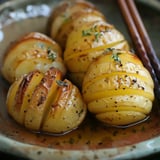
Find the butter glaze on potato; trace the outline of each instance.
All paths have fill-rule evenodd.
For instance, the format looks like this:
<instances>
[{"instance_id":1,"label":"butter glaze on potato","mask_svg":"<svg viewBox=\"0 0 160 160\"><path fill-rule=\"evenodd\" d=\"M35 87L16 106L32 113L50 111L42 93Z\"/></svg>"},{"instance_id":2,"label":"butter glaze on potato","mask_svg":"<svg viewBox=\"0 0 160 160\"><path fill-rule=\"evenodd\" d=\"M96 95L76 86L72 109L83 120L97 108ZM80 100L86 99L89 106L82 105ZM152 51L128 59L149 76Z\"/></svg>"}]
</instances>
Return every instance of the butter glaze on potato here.
<instances>
[{"instance_id":1,"label":"butter glaze on potato","mask_svg":"<svg viewBox=\"0 0 160 160\"><path fill-rule=\"evenodd\" d=\"M94 20L94 15L99 19L105 19L103 15L100 12L96 11L96 7L91 3L87 1L82 0L78 0L74 1L75 0L67 1L69 0L65 0L61 2L60 2L53 10L49 18L47 28L48 34L60 44L63 49L65 48L66 41L68 36L72 30L76 27L78 27L79 23L84 23L81 21L87 21L86 13L91 18L90 13L92 13L92 17ZM78 20L78 25L74 23ZM96 16L97 15L99 16Z\"/></svg>"},{"instance_id":2,"label":"butter glaze on potato","mask_svg":"<svg viewBox=\"0 0 160 160\"><path fill-rule=\"evenodd\" d=\"M13 82L13 83L9 89L7 96L7 100L6 100L8 112L11 117L20 124L29 129L33 131L39 132L43 132L53 134L64 134L78 127L82 122L86 116L87 108L77 87L67 80L62 80L62 73L58 69L51 67L47 72L43 73L36 70L20 78Z\"/></svg>"},{"instance_id":3,"label":"butter glaze on potato","mask_svg":"<svg viewBox=\"0 0 160 160\"><path fill-rule=\"evenodd\" d=\"M17 78L34 70L39 70L43 72L46 72L50 67L54 67L58 68L65 76L66 70L66 69L61 56L62 56L62 51L59 45L54 41L45 35L41 33L37 32L33 32L26 35L18 40L14 42L14 44L10 46L5 55L4 58L1 71L5 79L11 83Z\"/></svg>"},{"instance_id":4,"label":"butter glaze on potato","mask_svg":"<svg viewBox=\"0 0 160 160\"><path fill-rule=\"evenodd\" d=\"M129 45L122 33L115 28L115 26L111 25L106 19L104 15L92 4L86 1L80 0L75 1L64 1L54 8L48 22L48 30L50 36L57 41L58 41L64 50L64 61L66 65L68 72L68 76L71 81L81 88L84 75L88 67L93 60L97 57L103 54L107 48L113 48L125 50L129 50Z\"/></svg>"},{"instance_id":5,"label":"butter glaze on potato","mask_svg":"<svg viewBox=\"0 0 160 160\"><path fill-rule=\"evenodd\" d=\"M90 112L94 114L97 119L105 124L109 125L118 126L123 126L132 124L140 121L144 119L148 116L152 109L152 103L154 99L154 89L153 91L154 86L153 81L147 69L143 65L137 56L128 51L113 50L101 56L96 59L89 67L84 78L82 90L82 94Z\"/></svg>"}]
</instances>

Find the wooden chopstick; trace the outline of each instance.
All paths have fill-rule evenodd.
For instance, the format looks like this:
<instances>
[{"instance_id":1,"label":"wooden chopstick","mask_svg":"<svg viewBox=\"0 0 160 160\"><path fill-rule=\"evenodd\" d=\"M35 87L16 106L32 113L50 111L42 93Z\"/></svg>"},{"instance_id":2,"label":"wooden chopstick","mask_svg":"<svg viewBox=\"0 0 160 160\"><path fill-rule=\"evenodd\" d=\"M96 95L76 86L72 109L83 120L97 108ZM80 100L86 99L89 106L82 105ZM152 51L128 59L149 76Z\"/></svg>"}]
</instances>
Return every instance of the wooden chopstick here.
<instances>
[{"instance_id":1,"label":"wooden chopstick","mask_svg":"<svg viewBox=\"0 0 160 160\"><path fill-rule=\"evenodd\" d=\"M160 80L160 66L159 59L158 59L154 50L152 44L148 35L141 19L137 9L135 5L134 0L118 0L118 3L124 19L126 23L133 42L137 51L137 53L141 60L143 64L149 71L154 81L155 87L155 93L160 103L160 87L158 79Z\"/></svg>"},{"instance_id":2,"label":"wooden chopstick","mask_svg":"<svg viewBox=\"0 0 160 160\"><path fill-rule=\"evenodd\" d=\"M160 62L157 56L150 39L148 34L145 28L138 11L133 0L128 0L125 2L127 2L129 9L136 26L139 33L142 41L147 53L151 63L154 69L157 76L158 80L160 80Z\"/></svg>"}]
</instances>

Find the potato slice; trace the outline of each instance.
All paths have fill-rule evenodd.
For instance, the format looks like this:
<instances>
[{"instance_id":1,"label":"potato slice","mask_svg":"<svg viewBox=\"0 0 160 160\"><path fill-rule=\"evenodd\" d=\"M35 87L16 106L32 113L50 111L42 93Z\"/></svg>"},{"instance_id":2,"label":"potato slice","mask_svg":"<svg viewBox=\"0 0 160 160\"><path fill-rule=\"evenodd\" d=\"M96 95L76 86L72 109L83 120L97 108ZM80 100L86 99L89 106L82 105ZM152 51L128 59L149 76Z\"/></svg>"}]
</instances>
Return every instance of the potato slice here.
<instances>
[{"instance_id":1,"label":"potato slice","mask_svg":"<svg viewBox=\"0 0 160 160\"><path fill-rule=\"evenodd\" d=\"M83 101L80 93L76 86L73 85L70 81L66 80L62 81L61 82L61 83L57 92L57 95L51 105L48 114L45 118L42 126L42 130L45 131L55 133L64 133L72 130L78 127L83 120L86 114L87 109L85 104Z\"/></svg>"},{"instance_id":2,"label":"potato slice","mask_svg":"<svg viewBox=\"0 0 160 160\"><path fill-rule=\"evenodd\" d=\"M121 95L125 96L126 95L136 95L143 96L147 98L152 101L154 100L154 95L153 91L151 92L147 92L142 89L141 90L139 89L126 88L122 89L108 90L106 90L98 92L96 92L88 94L83 94L84 98L86 102L90 102L97 99L107 97L109 97L113 95L117 96Z\"/></svg>"},{"instance_id":3,"label":"potato slice","mask_svg":"<svg viewBox=\"0 0 160 160\"><path fill-rule=\"evenodd\" d=\"M58 69L63 73L67 72L66 71L66 68L65 68L61 58L57 59L57 61L52 61L48 59L44 58L32 58L34 59L29 59L25 60L18 64L18 66L16 68L15 73L15 77L18 78L23 75L35 70L38 70L44 73L48 70L50 69L48 68L54 67Z\"/></svg>"},{"instance_id":4,"label":"potato slice","mask_svg":"<svg viewBox=\"0 0 160 160\"><path fill-rule=\"evenodd\" d=\"M64 55L64 58L66 55L67 61L70 57L67 56L71 56L74 54L82 54L82 55L89 50L89 52L91 48L93 52L99 50L108 49L106 48L124 49L128 50L129 48L129 46L124 37L114 26L106 22L102 21L96 21L85 23L79 27L72 31L68 37L68 38ZM113 42L113 45L107 47L108 44L112 44ZM118 41L120 43L115 43ZM97 47L101 47L100 49Z\"/></svg>"},{"instance_id":5,"label":"potato slice","mask_svg":"<svg viewBox=\"0 0 160 160\"><path fill-rule=\"evenodd\" d=\"M39 130L41 126L41 124L45 115L48 110L50 105L51 105L53 99L56 94L58 86L56 81L62 78L60 77L62 76L60 71L54 68L52 68L46 72L43 78L38 86L37 86L32 95L32 97L27 110L25 118L25 126L30 129L33 130Z\"/></svg>"},{"instance_id":6,"label":"potato slice","mask_svg":"<svg viewBox=\"0 0 160 160\"><path fill-rule=\"evenodd\" d=\"M142 112L136 111L138 112L134 111L130 110L132 111L126 111L112 112L108 112L97 114L96 117L97 119L107 124L115 126L123 126L135 123L142 120L146 118L146 114L145 114Z\"/></svg>"},{"instance_id":7,"label":"potato slice","mask_svg":"<svg viewBox=\"0 0 160 160\"><path fill-rule=\"evenodd\" d=\"M10 87L8 91L6 100L7 110L9 114L14 120L18 121L18 118L20 113L20 109L17 110L15 106L16 103L15 98L20 84L23 79L23 77L19 78L21 79L15 81Z\"/></svg>"},{"instance_id":8,"label":"potato slice","mask_svg":"<svg viewBox=\"0 0 160 160\"><path fill-rule=\"evenodd\" d=\"M21 85L18 91L19 99L22 98L20 101L22 102L21 107L20 113L19 116L19 122L23 123L24 124L25 113L27 112L29 103L30 103L31 98L34 91L37 86L41 81L43 77L43 74L41 72L37 71L34 71L32 72L25 77L27 78L23 78L22 87ZM31 73L33 73L33 76L30 80L29 78ZM17 104L16 104L17 106L19 105ZM23 83L24 81L24 85Z\"/></svg>"},{"instance_id":9,"label":"potato slice","mask_svg":"<svg viewBox=\"0 0 160 160\"><path fill-rule=\"evenodd\" d=\"M88 71L87 75L86 75L83 83L86 84L91 80L98 76L101 76L105 74L108 74L117 72L129 74L137 74L137 76L139 76L143 77L149 80L147 80L149 84L153 87L153 80L151 80L151 77L147 69L145 68L144 67L142 63L135 54L130 53L132 52L126 51L114 50L110 52L108 52L104 55L106 56L101 56L101 58L99 58L93 63L92 63L91 67L88 68L87 73ZM117 56L120 60L119 62L115 60L113 56ZM94 70L93 68L94 66Z\"/></svg>"},{"instance_id":10,"label":"potato slice","mask_svg":"<svg viewBox=\"0 0 160 160\"><path fill-rule=\"evenodd\" d=\"M93 94L96 92L100 92L106 90L124 89L130 88L134 89L145 90L145 92L149 92L152 93L153 91L153 84L148 84L148 77L146 77L140 76L135 73L134 74L132 73L119 72L115 72L113 73L104 74L100 76L98 76L96 77L87 83L85 85L83 88L83 93L86 94Z\"/></svg>"},{"instance_id":11,"label":"potato slice","mask_svg":"<svg viewBox=\"0 0 160 160\"><path fill-rule=\"evenodd\" d=\"M34 91L37 86L41 81L43 77L43 74L41 72L37 71L33 71L23 78L23 79L18 90L18 91L15 107L18 108L18 107L20 108L20 112L18 118L18 122L22 124L24 124L25 115L28 109L28 106L30 102L32 95Z\"/></svg>"},{"instance_id":12,"label":"potato slice","mask_svg":"<svg viewBox=\"0 0 160 160\"><path fill-rule=\"evenodd\" d=\"M119 111L123 109L123 110L127 110L140 111L145 114L151 113L150 112L152 108L152 101L147 98L143 97L145 96L133 95L126 95L124 96L112 96L99 99L92 101L89 103L88 104L88 110L93 113L97 114L102 113L104 113L108 111L114 110L116 112L118 109Z\"/></svg>"}]
</instances>

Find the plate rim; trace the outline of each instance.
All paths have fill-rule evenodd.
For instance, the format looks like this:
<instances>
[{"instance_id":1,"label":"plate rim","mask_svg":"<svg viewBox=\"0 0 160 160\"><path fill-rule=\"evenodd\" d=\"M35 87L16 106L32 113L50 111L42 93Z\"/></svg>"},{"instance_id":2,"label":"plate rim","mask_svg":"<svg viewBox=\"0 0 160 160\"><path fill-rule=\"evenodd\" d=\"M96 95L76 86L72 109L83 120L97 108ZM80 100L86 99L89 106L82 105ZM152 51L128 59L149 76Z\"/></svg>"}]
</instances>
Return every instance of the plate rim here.
<instances>
[{"instance_id":1,"label":"plate rim","mask_svg":"<svg viewBox=\"0 0 160 160\"><path fill-rule=\"evenodd\" d=\"M148 140L130 145L125 145L127 146L108 148L104 149L86 150L71 150L59 149L49 148L41 146L31 144L23 143L7 137L1 134L0 135L0 144L3 144L0 148L2 152L4 152L12 154L20 157L27 158L34 160L44 160L47 156L47 160L52 160L54 155L55 156L56 154L56 157L54 157L55 160L63 160L65 157L65 160L79 160L85 158L91 160L95 158L102 159L102 160L107 158L117 160L122 160L128 159L132 157L133 159L138 158L142 158L158 152L160 151L160 144L155 142L160 141L160 136L152 138ZM143 148L143 150L140 149ZM18 150L17 148L18 145Z\"/></svg>"},{"instance_id":2,"label":"plate rim","mask_svg":"<svg viewBox=\"0 0 160 160\"><path fill-rule=\"evenodd\" d=\"M57 149L45 147L27 143L23 143L21 142L8 137L7 136L0 133L0 144L4 144L0 146L0 150L3 152L15 155L20 157L27 158L35 160L44 160L47 155L47 160L52 160L55 155L54 159L61 160L59 159L74 160L78 159L77 160L85 158L88 159L100 158L101 159L106 159L106 158L118 160L123 159L136 158L140 158L156 153L160 152L160 146L157 141L160 141L160 135L150 139L137 143L120 147L116 147L103 149L97 149L93 150L89 149L85 150L73 150ZM19 3L23 2L20 0L9 0L0 4L0 10L1 10L6 7L15 2ZM143 152L141 149L139 148L143 148Z\"/></svg>"}]
</instances>

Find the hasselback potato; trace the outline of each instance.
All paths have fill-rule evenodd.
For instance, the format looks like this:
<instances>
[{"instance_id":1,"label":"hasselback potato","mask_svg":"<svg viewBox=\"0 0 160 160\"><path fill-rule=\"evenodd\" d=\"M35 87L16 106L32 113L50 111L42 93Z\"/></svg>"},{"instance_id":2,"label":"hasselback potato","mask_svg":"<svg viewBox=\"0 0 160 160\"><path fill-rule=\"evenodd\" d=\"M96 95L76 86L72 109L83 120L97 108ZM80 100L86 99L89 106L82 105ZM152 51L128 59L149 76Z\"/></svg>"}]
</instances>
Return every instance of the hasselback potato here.
<instances>
[{"instance_id":1,"label":"hasselback potato","mask_svg":"<svg viewBox=\"0 0 160 160\"><path fill-rule=\"evenodd\" d=\"M14 82L15 79L20 77L20 76L28 73L33 70L37 69L43 72L46 72L49 68L53 66L57 68L65 75L66 71L66 69L62 59L62 51L58 43L57 43L50 38L43 34L38 32L33 32L24 36L17 41L11 46L10 46L5 55L2 66L2 73L5 79L9 81L10 83Z\"/></svg>"},{"instance_id":2,"label":"hasselback potato","mask_svg":"<svg viewBox=\"0 0 160 160\"><path fill-rule=\"evenodd\" d=\"M153 81L149 73L136 55L131 53L128 51L114 50L112 49L105 54L96 59L89 67L83 81L82 93L85 101L86 101L89 111L94 114L97 119L106 124L118 126L121 126L130 124L135 123L146 118L151 111L152 107L152 103L154 99L154 95L153 88L154 86Z\"/></svg>"},{"instance_id":3,"label":"hasselback potato","mask_svg":"<svg viewBox=\"0 0 160 160\"><path fill-rule=\"evenodd\" d=\"M11 116L19 123L25 126L25 127L34 131L42 131L51 133L56 134L64 133L72 130L76 128L80 125L84 118L86 114L86 106L77 87L70 82L66 79L62 81L62 73L57 69L52 67L44 73L37 70L35 70L19 78L15 81L13 83L9 89L6 102L7 102L8 111Z\"/></svg>"},{"instance_id":4,"label":"hasselback potato","mask_svg":"<svg viewBox=\"0 0 160 160\"><path fill-rule=\"evenodd\" d=\"M68 70L68 76L74 83L80 87L82 83L84 75L89 65L95 58L104 53L107 48L112 48L129 50L129 46L123 35L112 25L108 23L104 16L95 6L90 3L86 1L80 1L65 1L59 4L59 6L54 9L48 23L49 27L49 32L50 36L59 42L64 49L64 60Z\"/></svg>"},{"instance_id":5,"label":"hasselback potato","mask_svg":"<svg viewBox=\"0 0 160 160\"><path fill-rule=\"evenodd\" d=\"M48 23L48 31L49 35L59 43L64 50L67 39L68 36L73 29L79 27L80 24L88 21L102 20L104 19L105 21L105 18L95 7L92 3L82 0L75 0L77 1L72 0L68 1L69 0L65 0L60 3L54 8L49 18Z\"/></svg>"},{"instance_id":6,"label":"hasselback potato","mask_svg":"<svg viewBox=\"0 0 160 160\"><path fill-rule=\"evenodd\" d=\"M104 53L107 48L114 48L119 49L128 50L128 45L122 34L117 30L116 30L114 26L102 21L97 21L95 22L85 23L77 28L77 29L73 30L68 37L64 54L64 61L68 69L70 78L79 86L81 86L85 72L87 71L88 67L96 58ZM80 80L80 74L82 78Z\"/></svg>"}]
</instances>

